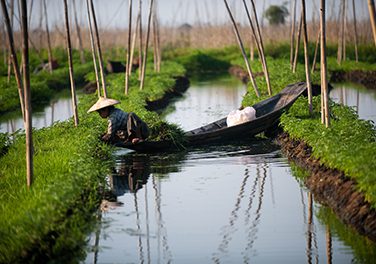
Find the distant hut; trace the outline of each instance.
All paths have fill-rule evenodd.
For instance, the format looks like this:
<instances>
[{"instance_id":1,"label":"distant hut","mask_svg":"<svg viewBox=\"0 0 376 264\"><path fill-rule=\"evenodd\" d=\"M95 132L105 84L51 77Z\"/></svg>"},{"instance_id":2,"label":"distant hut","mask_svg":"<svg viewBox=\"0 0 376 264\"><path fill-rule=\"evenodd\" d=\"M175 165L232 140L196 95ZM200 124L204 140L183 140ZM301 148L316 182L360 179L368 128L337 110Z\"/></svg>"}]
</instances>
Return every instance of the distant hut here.
<instances>
[{"instance_id":1,"label":"distant hut","mask_svg":"<svg viewBox=\"0 0 376 264\"><path fill-rule=\"evenodd\" d=\"M183 47L189 47L191 43L191 31L193 27L189 24L187 23L185 23L180 26L179 26L178 30L179 36L179 44Z\"/></svg>"}]
</instances>

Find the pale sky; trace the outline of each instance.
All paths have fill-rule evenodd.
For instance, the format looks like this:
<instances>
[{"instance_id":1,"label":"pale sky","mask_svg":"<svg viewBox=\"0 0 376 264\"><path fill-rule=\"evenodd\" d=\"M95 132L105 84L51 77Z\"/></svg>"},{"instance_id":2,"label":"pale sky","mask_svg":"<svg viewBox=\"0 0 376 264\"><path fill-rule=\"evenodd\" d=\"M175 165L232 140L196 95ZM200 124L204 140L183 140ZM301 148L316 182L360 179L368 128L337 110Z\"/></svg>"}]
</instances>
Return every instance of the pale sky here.
<instances>
[{"instance_id":1,"label":"pale sky","mask_svg":"<svg viewBox=\"0 0 376 264\"><path fill-rule=\"evenodd\" d=\"M173 25L178 26L185 23L193 24L198 23L211 23L213 24L229 22L229 17L225 8L224 0L153 0L157 4L159 19L162 25ZM94 0L95 9L97 14L98 23L101 28L126 28L128 24L128 10L129 0ZM54 24L63 25L64 18L63 5L63 0L47 0L48 18L51 28ZM227 0L236 18L237 22L243 23L247 22L242 0ZM290 1L272 0L255 0L257 12L260 22L262 11L272 5L281 5L285 3L288 10L290 11ZM32 16L31 21L32 28L38 27L40 18L41 0L28 0L29 5L33 3L31 11ZM306 1L306 12L308 21L312 18L314 12L316 16L318 20L320 0ZM78 11L78 17L79 21L83 26L87 25L86 0L76 0L76 4ZM357 19L364 18L368 18L367 0L355 0L356 7ZM339 7L340 0L327 0L327 18L337 16ZM142 0L143 14L143 21L146 23L150 0ZM133 0L133 17L137 16L139 0ZM350 21L352 18L352 0L347 0L349 6L348 15ZM297 0L297 6L299 11L301 5L301 1ZM68 5L72 10L72 0L68 0ZM250 0L246 0L247 4L251 9ZM70 12L71 19L73 19L73 12ZM2 18L2 12L0 12L0 17ZM7 0L8 3L13 0Z\"/></svg>"}]
</instances>

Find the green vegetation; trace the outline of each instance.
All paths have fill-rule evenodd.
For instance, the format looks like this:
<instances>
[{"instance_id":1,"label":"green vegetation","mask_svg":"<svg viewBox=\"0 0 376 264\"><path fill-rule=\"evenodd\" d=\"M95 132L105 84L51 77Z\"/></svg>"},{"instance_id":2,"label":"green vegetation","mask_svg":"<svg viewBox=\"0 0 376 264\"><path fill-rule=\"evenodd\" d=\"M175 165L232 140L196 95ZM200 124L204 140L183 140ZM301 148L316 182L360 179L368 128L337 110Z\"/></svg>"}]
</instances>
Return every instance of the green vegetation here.
<instances>
[{"instance_id":1,"label":"green vegetation","mask_svg":"<svg viewBox=\"0 0 376 264\"><path fill-rule=\"evenodd\" d=\"M72 121L57 123L51 127L34 131L34 183L29 191L26 186L25 154L25 138L23 134L14 134L14 141L11 145L7 135L1 134L0 140L1 152L7 154L0 157L0 220L2 224L0 230L0 263L20 262L25 259L30 262L37 262L45 259L58 258L70 262L72 258L79 258L83 256L82 248L85 243L87 232L90 228L98 202L98 190L112 163L111 155L112 147L101 143L99 138L106 128L106 122L95 113L87 114L87 109L98 99L95 94L86 96L81 96L79 106L80 125L75 129ZM174 76L184 75L185 71L183 67L177 63L165 62L162 66L162 71L158 74L151 71L146 76L145 90L139 91L136 73L131 80L131 87L129 96L124 96L124 74L114 74L108 76L108 91L110 96L120 100L122 109L135 112L149 123L154 138L174 138L178 140L182 133L176 126L167 124L156 114L145 110L146 101L160 99L167 91L172 89L175 81Z\"/></svg>"},{"instance_id":2,"label":"green vegetation","mask_svg":"<svg viewBox=\"0 0 376 264\"><path fill-rule=\"evenodd\" d=\"M106 122L95 113L87 114L87 110L98 98L93 94L79 97L79 109L80 125L74 129L72 120L56 124L52 127L34 131L35 157L35 180L31 190L27 190L25 175L25 152L24 135L17 133L11 141L10 135L0 134L0 220L2 224L0 228L0 262L16 262L28 257L29 262L37 262L42 254L47 258L70 256L79 257L84 254L81 250L98 202L98 190L112 163L111 154L112 148L100 142L99 137L106 129ZM315 114L311 117L308 113L307 100L301 97L287 114L282 117L281 123L285 130L294 138L306 141L313 149L313 154L329 167L342 170L349 176L357 180L360 188L372 204L376 207L375 166L372 158L376 156L376 141L375 128L371 123L359 120L351 109L332 104L333 110L332 127L326 130L320 122L319 107L319 98L314 98ZM173 88L176 76L214 72L225 72L230 65L245 65L236 46L220 50L175 50L166 52L165 57L181 63L165 60L159 73L153 73L149 64L144 90L140 91L136 73L131 75L129 96L124 96L124 73L107 75L108 96L122 101L118 107L128 112L133 111L149 124L153 139L172 139L178 142L182 139L182 131L174 125L168 124L158 115L145 109L147 102L157 100ZM288 84L305 80L304 67L300 64L295 75L291 73L289 63L282 52L267 58L274 95ZM32 100L34 104L48 99L54 89L66 88L70 85L66 67L55 71L52 75L44 72L32 77L32 93L41 94ZM17 107L18 100L17 90L12 81L12 86L4 85L5 77L0 77L1 88L0 93L0 111L4 112ZM250 105L267 97L266 83L264 77L257 77L257 82L262 93L261 99L256 97L251 86L243 101L243 105ZM330 59L330 69L348 70L361 68L374 69L371 64L345 62L342 66L336 66L334 60ZM91 68L89 64L74 68L77 80L94 80ZM252 64L253 72L261 72L261 64L255 60ZM313 83L319 84L319 76L316 72L312 77ZM12 96L5 98L11 92Z\"/></svg>"},{"instance_id":3,"label":"green vegetation","mask_svg":"<svg viewBox=\"0 0 376 264\"><path fill-rule=\"evenodd\" d=\"M299 98L287 114L283 115L281 119L281 123L285 131L287 131L292 138L305 141L308 145L312 147L314 157L319 158L321 163L328 167L342 171L348 176L357 181L357 186L365 195L367 200L371 203L373 207L376 207L376 179L374 173L376 170L376 165L374 161L376 154L376 131L374 125L369 121L359 120L353 109L332 103L331 106L331 124L330 129L321 124L320 105L320 97L314 97L313 103L315 115L310 116L308 110L308 104L306 98Z\"/></svg>"}]
</instances>

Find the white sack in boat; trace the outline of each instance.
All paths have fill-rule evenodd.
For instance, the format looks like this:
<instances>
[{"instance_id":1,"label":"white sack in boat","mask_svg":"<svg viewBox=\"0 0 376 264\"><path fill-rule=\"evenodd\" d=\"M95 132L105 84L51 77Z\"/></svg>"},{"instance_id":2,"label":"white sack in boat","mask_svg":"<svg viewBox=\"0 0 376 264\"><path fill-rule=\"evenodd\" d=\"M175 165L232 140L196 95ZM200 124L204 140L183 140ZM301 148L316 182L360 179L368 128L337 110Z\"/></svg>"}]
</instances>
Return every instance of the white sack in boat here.
<instances>
[{"instance_id":1,"label":"white sack in boat","mask_svg":"<svg viewBox=\"0 0 376 264\"><path fill-rule=\"evenodd\" d=\"M246 122L256 119L256 110L252 107L248 107L250 106L246 107L242 110L234 110L229 113L226 120L227 124L228 127L240 124Z\"/></svg>"}]
</instances>

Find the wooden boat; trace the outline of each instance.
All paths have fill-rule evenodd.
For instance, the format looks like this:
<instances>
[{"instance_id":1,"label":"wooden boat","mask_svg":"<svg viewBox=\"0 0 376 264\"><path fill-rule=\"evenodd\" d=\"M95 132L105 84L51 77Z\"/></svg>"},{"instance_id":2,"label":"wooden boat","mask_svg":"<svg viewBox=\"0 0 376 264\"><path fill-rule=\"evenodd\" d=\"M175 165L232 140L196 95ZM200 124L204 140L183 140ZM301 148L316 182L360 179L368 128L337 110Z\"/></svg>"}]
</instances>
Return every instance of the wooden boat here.
<instances>
[{"instance_id":1,"label":"wooden boat","mask_svg":"<svg viewBox=\"0 0 376 264\"><path fill-rule=\"evenodd\" d=\"M199 128L184 133L186 140L182 145L177 145L171 141L149 141L147 140L136 144L126 143L122 143L116 144L116 146L128 148L141 152L149 152L162 151L170 149L181 149L192 146L197 146L209 144L221 143L248 137L249 138L274 127L279 121L279 119L283 112L287 111L289 108L306 89L306 82L301 82L299 83L291 84L286 87L278 94L256 104L252 106L256 111L256 117L254 120L233 126L228 127L226 121L227 117L221 119Z\"/></svg>"}]
</instances>

